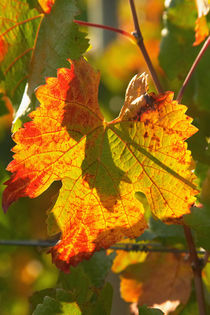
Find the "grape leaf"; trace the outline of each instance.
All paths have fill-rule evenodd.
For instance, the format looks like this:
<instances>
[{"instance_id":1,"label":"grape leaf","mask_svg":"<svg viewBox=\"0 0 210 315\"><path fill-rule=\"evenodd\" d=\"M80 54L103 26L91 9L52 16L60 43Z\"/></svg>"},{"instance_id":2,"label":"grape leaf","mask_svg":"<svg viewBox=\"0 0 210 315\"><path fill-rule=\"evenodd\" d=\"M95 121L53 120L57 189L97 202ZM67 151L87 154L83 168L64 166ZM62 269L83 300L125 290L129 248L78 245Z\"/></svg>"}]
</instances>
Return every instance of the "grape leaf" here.
<instances>
[{"instance_id":1,"label":"grape leaf","mask_svg":"<svg viewBox=\"0 0 210 315\"><path fill-rule=\"evenodd\" d=\"M85 258L89 258L94 252L109 246L125 237L133 238L139 236L146 228L143 205L135 198L135 191L143 191L155 216L167 222L176 221L189 211L190 207L194 202L197 191L194 181L196 177L190 169L191 158L185 140L198 130L191 124L192 119L185 115L186 107L173 100L173 92L167 92L160 95L150 94L144 97L141 93L145 93L147 89L146 75L135 76L131 81L126 92L125 104L118 118L111 122L105 122L99 108L97 97L99 76L83 58L77 61L71 61L71 69L63 68L58 70L57 78L48 78L45 84L37 90L36 95L41 105L29 115L32 120L14 134L14 140L17 144L13 149L15 156L8 168L13 174L3 195L3 207L5 211L11 203L21 197L27 196L34 198L46 190L53 181L62 179L62 186L56 203L50 214L49 229L50 235L62 231L62 240L51 250L53 259L57 266L65 271L69 271L69 265L76 265Z\"/></svg>"},{"instance_id":2,"label":"grape leaf","mask_svg":"<svg viewBox=\"0 0 210 315\"><path fill-rule=\"evenodd\" d=\"M198 13L198 18L196 19L195 32L195 40L193 44L193 46L199 45L208 35L209 33L209 29L207 25L206 17L205 17L209 12L210 6L208 2L208 0L196 0L197 9Z\"/></svg>"},{"instance_id":3,"label":"grape leaf","mask_svg":"<svg viewBox=\"0 0 210 315\"><path fill-rule=\"evenodd\" d=\"M95 315L100 314L108 315L110 314L112 297L112 287L108 282L103 288L97 291L92 288L86 288L87 295L85 299L79 302L80 297L76 291L75 288L71 291L60 288L52 289L46 289L42 291L35 293L30 299L31 304L33 308L33 315L45 315L49 314L56 315L68 315L72 314L79 315L85 314L90 315Z\"/></svg>"},{"instance_id":4,"label":"grape leaf","mask_svg":"<svg viewBox=\"0 0 210 315\"><path fill-rule=\"evenodd\" d=\"M130 258L130 263L126 268L121 271L120 278L121 278L120 289L122 298L127 302L134 302L140 305L145 304L151 307L158 307L166 314L175 310L180 303L186 304L190 296L191 288L192 272L190 264L183 255L156 253L149 253L146 258L142 262L142 257L140 257L139 261L133 259L132 254L127 252L127 263ZM115 261L112 270L115 272L119 272L120 257L117 256L121 253L118 253L115 260L118 260L117 269L115 269L116 265ZM123 267L125 263L121 260Z\"/></svg>"},{"instance_id":5,"label":"grape leaf","mask_svg":"<svg viewBox=\"0 0 210 315\"><path fill-rule=\"evenodd\" d=\"M99 251L101 252L96 252L91 258L91 259L87 261L88 260L83 261L83 267L88 276L95 287L101 287L111 267L114 256L114 253L109 255L107 255L105 251Z\"/></svg>"},{"instance_id":6,"label":"grape leaf","mask_svg":"<svg viewBox=\"0 0 210 315\"><path fill-rule=\"evenodd\" d=\"M34 41L36 36L36 32L41 18L36 9L29 9L29 6L26 0L19 1L5 0L1 0L0 9L0 27L1 31L0 38L0 56L1 76L2 76L0 84L1 89L4 90L8 97L12 100L14 108L17 109L21 99L27 79L31 57L34 45Z\"/></svg>"},{"instance_id":7,"label":"grape leaf","mask_svg":"<svg viewBox=\"0 0 210 315\"><path fill-rule=\"evenodd\" d=\"M66 315L71 314L80 315L82 314L81 310L79 306L76 302L72 301L72 294L61 289L56 289L54 293L55 297L45 296L42 303L37 305L35 309L32 314L35 315L46 315L50 314L55 315Z\"/></svg>"}]
</instances>

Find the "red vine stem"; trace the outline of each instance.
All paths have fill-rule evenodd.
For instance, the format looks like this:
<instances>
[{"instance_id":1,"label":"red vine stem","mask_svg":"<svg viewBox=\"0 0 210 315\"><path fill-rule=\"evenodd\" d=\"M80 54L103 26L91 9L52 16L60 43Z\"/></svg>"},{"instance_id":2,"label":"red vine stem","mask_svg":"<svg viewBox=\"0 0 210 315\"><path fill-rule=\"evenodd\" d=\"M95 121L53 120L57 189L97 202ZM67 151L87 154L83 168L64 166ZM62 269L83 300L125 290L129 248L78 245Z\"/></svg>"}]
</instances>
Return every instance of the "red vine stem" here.
<instances>
[{"instance_id":1,"label":"red vine stem","mask_svg":"<svg viewBox=\"0 0 210 315\"><path fill-rule=\"evenodd\" d=\"M203 287L201 271L202 271L201 265L199 260L197 254L194 242L192 235L191 230L188 226L184 225L184 229L185 237L186 238L189 249L189 253L191 262L192 270L194 275L194 279L196 294L199 312L199 315L206 315L205 304L204 292Z\"/></svg>"},{"instance_id":2,"label":"red vine stem","mask_svg":"<svg viewBox=\"0 0 210 315\"><path fill-rule=\"evenodd\" d=\"M203 45L195 60L192 65L190 70L187 75L181 88L179 92L178 91L177 100L180 103L183 96L184 91L191 78L193 73L196 68L197 65L202 57L204 53L207 49L210 43L210 36L209 36Z\"/></svg>"},{"instance_id":3,"label":"red vine stem","mask_svg":"<svg viewBox=\"0 0 210 315\"><path fill-rule=\"evenodd\" d=\"M135 40L134 36L130 33L120 29L113 27L101 24L92 23L84 21L78 20L74 20L74 22L80 25L86 26L89 27L89 26L91 27L95 27L111 31L113 31L122 35L126 36L131 39L134 40Z\"/></svg>"},{"instance_id":4,"label":"red vine stem","mask_svg":"<svg viewBox=\"0 0 210 315\"><path fill-rule=\"evenodd\" d=\"M163 90L160 83L155 70L152 63L144 44L143 37L141 32L135 7L134 0L129 0L134 24L135 30L133 34L135 36L137 43L137 44L141 51L143 55L145 61L147 65L152 78L158 92L162 94Z\"/></svg>"}]
</instances>

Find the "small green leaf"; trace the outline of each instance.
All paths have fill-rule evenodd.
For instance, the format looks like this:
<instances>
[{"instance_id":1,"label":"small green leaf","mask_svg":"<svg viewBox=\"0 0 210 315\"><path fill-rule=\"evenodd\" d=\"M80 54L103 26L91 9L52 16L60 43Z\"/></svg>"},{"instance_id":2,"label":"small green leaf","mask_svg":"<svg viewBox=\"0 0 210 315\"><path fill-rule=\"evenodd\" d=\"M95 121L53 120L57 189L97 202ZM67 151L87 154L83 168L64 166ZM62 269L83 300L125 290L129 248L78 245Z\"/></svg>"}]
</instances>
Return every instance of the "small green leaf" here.
<instances>
[{"instance_id":1,"label":"small green leaf","mask_svg":"<svg viewBox=\"0 0 210 315\"><path fill-rule=\"evenodd\" d=\"M48 296L45 296L42 304L38 304L32 315L55 315L62 314L59 302L55 300L55 299Z\"/></svg>"},{"instance_id":2,"label":"small green leaf","mask_svg":"<svg viewBox=\"0 0 210 315\"><path fill-rule=\"evenodd\" d=\"M43 301L45 296L52 297L50 298L55 298L56 294L55 289L51 288L42 290L34 293L29 299L30 304L32 311L34 311L38 304L42 304Z\"/></svg>"},{"instance_id":3,"label":"small green leaf","mask_svg":"<svg viewBox=\"0 0 210 315\"><path fill-rule=\"evenodd\" d=\"M72 293L62 289L56 288L58 289L46 289L35 293L30 299L31 306L33 310L33 315L46 315L50 314L55 315L67 315L71 314L78 315L82 314L79 307L72 294Z\"/></svg>"},{"instance_id":4,"label":"small green leaf","mask_svg":"<svg viewBox=\"0 0 210 315\"><path fill-rule=\"evenodd\" d=\"M112 286L108 283L101 289L96 288L90 285L86 276L83 272L80 266L72 270L73 275L67 275L61 274L58 285L60 286L62 285L66 288L46 289L35 293L30 299L31 307L33 311L32 315L46 315L50 314L55 315L83 315L81 314L90 315L96 315L101 314L106 315L110 315L111 310L112 294Z\"/></svg>"}]
</instances>

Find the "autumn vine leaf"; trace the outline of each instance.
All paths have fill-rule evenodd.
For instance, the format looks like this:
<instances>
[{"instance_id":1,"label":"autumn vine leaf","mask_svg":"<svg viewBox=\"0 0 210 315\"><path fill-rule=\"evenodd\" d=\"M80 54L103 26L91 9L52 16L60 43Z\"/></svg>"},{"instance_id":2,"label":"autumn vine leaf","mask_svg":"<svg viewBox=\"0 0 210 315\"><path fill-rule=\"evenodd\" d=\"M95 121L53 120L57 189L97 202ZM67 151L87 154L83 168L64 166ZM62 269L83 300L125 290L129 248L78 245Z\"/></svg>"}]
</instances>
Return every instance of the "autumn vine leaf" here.
<instances>
[{"instance_id":1,"label":"autumn vine leaf","mask_svg":"<svg viewBox=\"0 0 210 315\"><path fill-rule=\"evenodd\" d=\"M111 270L116 273L120 273L120 289L122 298L127 302L134 303L141 305L145 304L151 307L156 307L162 310L166 315L174 311L180 304L185 305L190 297L192 277L192 272L190 263L183 254L163 253L131 253L129 252L123 253L123 258L121 252L118 251ZM124 258L126 261L126 266L124 263Z\"/></svg>"},{"instance_id":2,"label":"autumn vine leaf","mask_svg":"<svg viewBox=\"0 0 210 315\"><path fill-rule=\"evenodd\" d=\"M155 216L167 222L177 220L190 211L190 207L194 202L196 193L195 176L190 168L191 156L184 141L198 130L191 123L192 119L185 115L186 107L173 100L173 93L169 92L159 95L153 93L147 94L147 78L145 74L136 76L131 80L126 93L125 104L119 117L111 122L105 122L98 105L98 93L99 75L83 58L71 62L71 68L62 68L58 70L57 78L48 78L45 85L39 87L36 94L41 106L29 115L32 120L16 132L13 138L17 144L13 149L15 156L8 168L13 174L8 181L3 197L3 207L6 212L10 204L21 197L28 196L33 198L41 194L56 180L62 180L62 186L56 203L49 216L49 233L54 234L61 230L61 241L51 249L53 260L57 266L65 271L69 271L69 265L75 265L102 248L106 248L126 237L134 238L140 235L146 227L143 205L135 197L135 192L141 191L146 197Z\"/></svg>"},{"instance_id":3,"label":"autumn vine leaf","mask_svg":"<svg viewBox=\"0 0 210 315\"><path fill-rule=\"evenodd\" d=\"M209 32L209 26L208 28L206 17L209 12L210 6L208 2L208 0L196 0L196 4L198 13L198 16L196 20L195 29L195 40L193 44L193 46L197 46L198 45L208 36Z\"/></svg>"}]
</instances>

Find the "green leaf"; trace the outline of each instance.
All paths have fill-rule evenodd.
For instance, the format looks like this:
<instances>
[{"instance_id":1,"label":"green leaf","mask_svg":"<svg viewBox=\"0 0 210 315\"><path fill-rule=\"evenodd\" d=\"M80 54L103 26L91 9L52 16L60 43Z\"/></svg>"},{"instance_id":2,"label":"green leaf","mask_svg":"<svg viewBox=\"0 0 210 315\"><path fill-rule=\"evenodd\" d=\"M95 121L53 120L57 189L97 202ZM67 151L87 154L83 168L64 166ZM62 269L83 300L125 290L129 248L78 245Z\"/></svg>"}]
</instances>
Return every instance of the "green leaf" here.
<instances>
[{"instance_id":1,"label":"green leaf","mask_svg":"<svg viewBox=\"0 0 210 315\"><path fill-rule=\"evenodd\" d=\"M61 309L59 303L54 299L48 296L45 296L42 304L38 304L36 308L32 314L33 315L45 315L52 314L50 315L63 314L61 313Z\"/></svg>"},{"instance_id":2,"label":"green leaf","mask_svg":"<svg viewBox=\"0 0 210 315\"><path fill-rule=\"evenodd\" d=\"M91 283L88 276L87 275L83 270L82 266L80 265L76 268L72 268L71 273L67 275L62 272L60 274L58 281L58 286L73 293L79 304L83 304L89 300L92 294L92 292L88 289L91 287Z\"/></svg>"},{"instance_id":3,"label":"green leaf","mask_svg":"<svg viewBox=\"0 0 210 315\"><path fill-rule=\"evenodd\" d=\"M75 300L75 299L71 292L62 289L56 288L58 289L46 289L35 293L30 299L30 302L33 309L34 307L33 315L46 315L50 314L55 315L62 315L60 314L66 315L73 314L78 315L82 314L80 310L80 308Z\"/></svg>"},{"instance_id":4,"label":"green leaf","mask_svg":"<svg viewBox=\"0 0 210 315\"><path fill-rule=\"evenodd\" d=\"M112 293L113 291L111 286L108 282L101 290L97 290L94 288L89 286L82 289L84 282L82 279L84 277L84 273L83 275L77 278L77 284L75 283L73 278L70 276L69 280L73 280L73 282L69 281L68 287L71 287L71 290L61 288L51 289L46 289L35 293L30 299L31 306L33 310L33 315L46 315L50 314L55 315L78 315L82 314L91 315L99 315L97 314L109 315L111 311ZM77 267L77 271L81 271L81 269ZM81 298L80 293L83 293Z\"/></svg>"},{"instance_id":5,"label":"green leaf","mask_svg":"<svg viewBox=\"0 0 210 315\"><path fill-rule=\"evenodd\" d=\"M0 13L0 22L1 36L0 34L1 47L3 54L0 61L1 69L1 75L2 79L0 83L0 87L12 101L14 107L16 110L20 103L24 89L26 83L30 65L30 62L37 30L41 18L38 14L37 10L33 9L30 10L26 0L16 1L1 0Z\"/></svg>"},{"instance_id":6,"label":"green leaf","mask_svg":"<svg viewBox=\"0 0 210 315\"><path fill-rule=\"evenodd\" d=\"M164 16L164 27L159 58L161 67L163 68L168 77L170 87L177 91L181 86L192 64L200 49L200 47L192 47L195 37L194 29L197 15L197 11L195 6L194 1L182 0L172 0ZM210 51L207 50L198 65L188 87L188 93L191 100L201 109L209 110L210 95L209 95L208 90L210 75L209 71L205 70L209 68L210 62Z\"/></svg>"},{"instance_id":7,"label":"green leaf","mask_svg":"<svg viewBox=\"0 0 210 315\"><path fill-rule=\"evenodd\" d=\"M103 285L105 278L107 275L112 265L112 262L115 254L113 253L110 255L106 255L106 251L99 251L101 252L96 252L90 259L82 262L82 265L91 282L94 286L99 287Z\"/></svg>"},{"instance_id":8,"label":"green leaf","mask_svg":"<svg viewBox=\"0 0 210 315\"><path fill-rule=\"evenodd\" d=\"M34 292L34 294L29 298L30 304L32 310L33 312L38 304L42 304L43 301L45 296L52 297L50 298L55 298L55 292L56 294L55 289L52 288L46 289L36 292Z\"/></svg>"},{"instance_id":9,"label":"green leaf","mask_svg":"<svg viewBox=\"0 0 210 315\"><path fill-rule=\"evenodd\" d=\"M164 313L161 311L162 310L152 308L148 308L146 305L142 305L144 306L139 307L139 314L144 315L160 315Z\"/></svg>"},{"instance_id":10,"label":"green leaf","mask_svg":"<svg viewBox=\"0 0 210 315\"><path fill-rule=\"evenodd\" d=\"M187 215L184 216L184 221L187 225L191 227L195 234L197 240L197 244L207 250L210 250L210 241L209 243L210 235L210 219L209 221L210 215L210 205L206 205L202 208L197 208L195 207L191 209L191 214Z\"/></svg>"},{"instance_id":11,"label":"green leaf","mask_svg":"<svg viewBox=\"0 0 210 315\"><path fill-rule=\"evenodd\" d=\"M45 82L45 78L51 76L56 76L57 68L68 66L67 58L74 60L79 58L84 53L88 47L88 40L85 38L86 34L79 31L77 24L73 23L74 16L78 14L78 10L74 0L68 1L64 0L60 0L55 2L50 13L45 15L41 23L33 56L30 68L30 74L28 80L28 84L25 90L20 107L15 117L14 122L36 107L38 104L33 95L34 91L37 87Z\"/></svg>"},{"instance_id":12,"label":"green leaf","mask_svg":"<svg viewBox=\"0 0 210 315\"><path fill-rule=\"evenodd\" d=\"M89 315L99 315L97 314L105 315L109 315L111 314L112 298L113 294L113 290L111 284L107 283L106 284L101 291L97 301L93 305L93 310L90 310L90 311Z\"/></svg>"},{"instance_id":13,"label":"green leaf","mask_svg":"<svg viewBox=\"0 0 210 315\"><path fill-rule=\"evenodd\" d=\"M185 77L196 55L198 48L192 46L194 39L194 27L197 14L196 9L194 2L189 1L185 0L181 1L179 0L175 0L170 2L170 4L166 11L164 15L164 28L162 32L162 38L159 57L160 65L164 70L170 80L177 80L180 84Z\"/></svg>"},{"instance_id":14,"label":"green leaf","mask_svg":"<svg viewBox=\"0 0 210 315\"><path fill-rule=\"evenodd\" d=\"M63 302L63 298L65 300L67 296L67 293L60 294L62 293L56 290L56 299L53 298L48 296L45 296L42 304L38 304L32 315L70 315L68 314L81 315L82 313L79 307L76 302L64 301Z\"/></svg>"}]
</instances>

